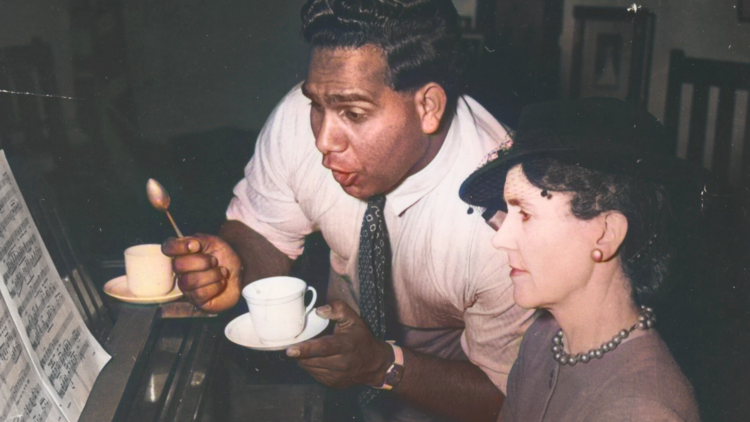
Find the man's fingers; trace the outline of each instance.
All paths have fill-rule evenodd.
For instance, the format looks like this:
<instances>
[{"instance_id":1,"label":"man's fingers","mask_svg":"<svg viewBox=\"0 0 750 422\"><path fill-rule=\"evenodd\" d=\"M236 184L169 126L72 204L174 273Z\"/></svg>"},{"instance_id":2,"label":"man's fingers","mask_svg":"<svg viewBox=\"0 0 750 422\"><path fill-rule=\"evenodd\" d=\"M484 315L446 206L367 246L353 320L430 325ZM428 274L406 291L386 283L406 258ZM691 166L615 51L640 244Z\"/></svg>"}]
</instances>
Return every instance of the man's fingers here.
<instances>
[{"instance_id":1,"label":"man's fingers","mask_svg":"<svg viewBox=\"0 0 750 422\"><path fill-rule=\"evenodd\" d=\"M337 373L347 372L350 368L346 361L342 359L337 355L334 356L318 357L306 359L299 359L298 363L307 371L315 370L332 372Z\"/></svg>"},{"instance_id":2,"label":"man's fingers","mask_svg":"<svg viewBox=\"0 0 750 422\"><path fill-rule=\"evenodd\" d=\"M360 319L354 310L342 301L333 301L328 305L322 306L316 309L317 314L322 317L333 321L340 327L347 327L351 325L356 321Z\"/></svg>"},{"instance_id":3,"label":"man's fingers","mask_svg":"<svg viewBox=\"0 0 750 422\"><path fill-rule=\"evenodd\" d=\"M211 255L201 254L190 254L192 255L178 256L173 261L173 269L176 274L182 274L190 272L197 272L210 270L218 265L218 261L217 258Z\"/></svg>"},{"instance_id":4,"label":"man's fingers","mask_svg":"<svg viewBox=\"0 0 750 422\"><path fill-rule=\"evenodd\" d=\"M198 289L217 283L221 282L227 277L227 270L222 267L216 267L205 271L193 272L178 275L177 279L180 289L184 292L186 292Z\"/></svg>"},{"instance_id":5,"label":"man's fingers","mask_svg":"<svg viewBox=\"0 0 750 422\"><path fill-rule=\"evenodd\" d=\"M184 292L188 298L190 302L199 307L200 307L220 295L226 289L226 284L223 280L221 281L215 282L196 289Z\"/></svg>"},{"instance_id":6,"label":"man's fingers","mask_svg":"<svg viewBox=\"0 0 750 422\"><path fill-rule=\"evenodd\" d=\"M172 238L167 239L162 245L162 251L165 255L174 257L186 255L198 252L202 249L202 245L199 239L194 237Z\"/></svg>"},{"instance_id":7,"label":"man's fingers","mask_svg":"<svg viewBox=\"0 0 750 422\"><path fill-rule=\"evenodd\" d=\"M312 358L333 356L341 353L341 346L338 341L338 339L333 336L325 336L320 338L300 343L289 347L286 352L288 356L299 359L308 359Z\"/></svg>"},{"instance_id":8,"label":"man's fingers","mask_svg":"<svg viewBox=\"0 0 750 422\"><path fill-rule=\"evenodd\" d=\"M197 306L200 306L222 294L226 288L226 281L220 280L191 290L184 290L183 292L189 301Z\"/></svg>"}]
</instances>

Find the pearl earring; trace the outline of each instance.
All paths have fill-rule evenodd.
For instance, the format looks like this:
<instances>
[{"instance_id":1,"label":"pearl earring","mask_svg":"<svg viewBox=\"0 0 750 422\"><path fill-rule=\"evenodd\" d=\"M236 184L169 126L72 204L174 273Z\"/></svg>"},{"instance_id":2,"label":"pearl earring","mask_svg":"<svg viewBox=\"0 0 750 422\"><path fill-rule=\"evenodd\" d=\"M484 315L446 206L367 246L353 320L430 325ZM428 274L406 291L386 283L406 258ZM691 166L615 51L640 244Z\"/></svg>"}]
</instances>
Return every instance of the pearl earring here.
<instances>
[{"instance_id":1,"label":"pearl earring","mask_svg":"<svg viewBox=\"0 0 750 422\"><path fill-rule=\"evenodd\" d=\"M603 253L602 251L598 249L594 249L591 253L591 258L592 258L594 262L602 262L603 258Z\"/></svg>"}]
</instances>

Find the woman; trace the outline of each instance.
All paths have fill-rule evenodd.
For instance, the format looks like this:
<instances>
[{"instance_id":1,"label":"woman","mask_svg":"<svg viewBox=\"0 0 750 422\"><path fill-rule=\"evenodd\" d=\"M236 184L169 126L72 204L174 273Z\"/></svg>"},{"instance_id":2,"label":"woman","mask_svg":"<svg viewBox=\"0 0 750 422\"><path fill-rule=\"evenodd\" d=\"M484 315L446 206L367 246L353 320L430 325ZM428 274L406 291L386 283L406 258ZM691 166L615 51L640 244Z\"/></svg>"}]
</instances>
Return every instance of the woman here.
<instances>
[{"instance_id":1,"label":"woman","mask_svg":"<svg viewBox=\"0 0 750 422\"><path fill-rule=\"evenodd\" d=\"M499 152L498 157L472 174L461 187L462 200L489 211L502 210L490 221L500 225L492 244L508 253L515 300L521 307L544 309L526 333L508 381L507 397L499 420L504 421L699 421L699 415L692 388L653 326L656 318L653 310L646 306L662 285L670 266L669 232L677 216L673 210L700 212L705 170L671 156L661 126L654 117L615 99L594 98L537 104L524 109L512 147Z\"/></svg>"}]
</instances>

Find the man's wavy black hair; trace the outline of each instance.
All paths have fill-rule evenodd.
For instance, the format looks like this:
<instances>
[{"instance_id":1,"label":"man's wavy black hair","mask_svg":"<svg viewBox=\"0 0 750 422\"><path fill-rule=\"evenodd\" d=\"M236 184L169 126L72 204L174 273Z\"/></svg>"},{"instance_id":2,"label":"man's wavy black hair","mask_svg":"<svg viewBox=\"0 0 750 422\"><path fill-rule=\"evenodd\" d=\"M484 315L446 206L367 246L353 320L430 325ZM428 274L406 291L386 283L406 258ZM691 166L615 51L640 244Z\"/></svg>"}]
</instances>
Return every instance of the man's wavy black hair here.
<instances>
[{"instance_id":1,"label":"man's wavy black hair","mask_svg":"<svg viewBox=\"0 0 750 422\"><path fill-rule=\"evenodd\" d=\"M451 0L308 0L301 10L302 34L311 47L334 48L358 48L368 45L377 46L384 51L389 70L387 83L397 92L412 92L431 82L439 83L447 93L449 109L453 109L459 95L458 42L460 35L458 14Z\"/></svg>"}]
</instances>

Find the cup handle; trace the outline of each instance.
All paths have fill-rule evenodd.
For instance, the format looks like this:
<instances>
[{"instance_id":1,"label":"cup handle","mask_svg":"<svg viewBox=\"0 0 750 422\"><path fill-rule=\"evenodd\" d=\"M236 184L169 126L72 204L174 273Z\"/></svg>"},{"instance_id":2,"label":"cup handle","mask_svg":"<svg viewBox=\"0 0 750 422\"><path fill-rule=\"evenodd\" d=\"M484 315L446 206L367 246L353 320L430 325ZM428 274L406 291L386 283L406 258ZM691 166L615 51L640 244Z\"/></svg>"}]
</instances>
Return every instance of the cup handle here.
<instances>
[{"instance_id":1,"label":"cup handle","mask_svg":"<svg viewBox=\"0 0 750 422\"><path fill-rule=\"evenodd\" d=\"M306 307L305 314L306 315L312 310L315 304L317 297L317 293L315 288L311 286L308 286L306 290L307 291L311 291L313 295L312 294L312 299L309 305Z\"/></svg>"}]
</instances>

